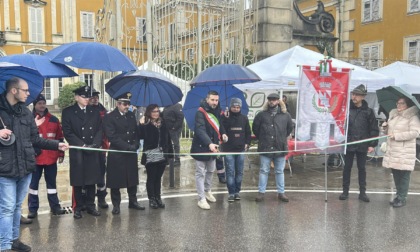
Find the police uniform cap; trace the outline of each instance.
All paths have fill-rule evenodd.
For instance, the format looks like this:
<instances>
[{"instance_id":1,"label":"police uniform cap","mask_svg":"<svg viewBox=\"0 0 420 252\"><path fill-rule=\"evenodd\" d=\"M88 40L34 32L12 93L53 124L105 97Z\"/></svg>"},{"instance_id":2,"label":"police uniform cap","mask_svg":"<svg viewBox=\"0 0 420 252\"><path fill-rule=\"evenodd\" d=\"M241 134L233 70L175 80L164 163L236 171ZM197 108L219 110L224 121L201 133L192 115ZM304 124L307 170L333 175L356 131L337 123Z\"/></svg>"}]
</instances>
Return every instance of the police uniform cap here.
<instances>
[{"instance_id":1,"label":"police uniform cap","mask_svg":"<svg viewBox=\"0 0 420 252\"><path fill-rule=\"evenodd\" d=\"M128 93L125 93L116 98L117 101L122 102L130 102L130 100L131 96L132 96L130 92L126 92Z\"/></svg>"},{"instance_id":2,"label":"police uniform cap","mask_svg":"<svg viewBox=\"0 0 420 252\"><path fill-rule=\"evenodd\" d=\"M74 90L73 89L73 93L76 95L78 95L84 98L89 98L93 95L91 93L91 88L88 86L82 86L78 88Z\"/></svg>"}]
</instances>

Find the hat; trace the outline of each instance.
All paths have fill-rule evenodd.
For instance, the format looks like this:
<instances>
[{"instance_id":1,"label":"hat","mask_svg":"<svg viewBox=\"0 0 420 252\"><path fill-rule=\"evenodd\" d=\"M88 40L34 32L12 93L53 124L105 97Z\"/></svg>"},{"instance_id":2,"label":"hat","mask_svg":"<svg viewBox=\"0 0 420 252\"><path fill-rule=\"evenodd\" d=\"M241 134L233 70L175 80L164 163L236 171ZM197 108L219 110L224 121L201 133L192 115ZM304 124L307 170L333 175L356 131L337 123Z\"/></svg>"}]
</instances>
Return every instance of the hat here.
<instances>
[{"instance_id":1,"label":"hat","mask_svg":"<svg viewBox=\"0 0 420 252\"><path fill-rule=\"evenodd\" d=\"M276 93L272 93L268 95L267 98L268 99L280 99L280 96Z\"/></svg>"},{"instance_id":2,"label":"hat","mask_svg":"<svg viewBox=\"0 0 420 252\"><path fill-rule=\"evenodd\" d=\"M33 101L33 106L34 106L40 101L46 101L45 97L41 94L39 94L37 98Z\"/></svg>"},{"instance_id":3,"label":"hat","mask_svg":"<svg viewBox=\"0 0 420 252\"><path fill-rule=\"evenodd\" d=\"M230 105L230 107L237 106L242 107L242 100L238 98L231 98Z\"/></svg>"},{"instance_id":4,"label":"hat","mask_svg":"<svg viewBox=\"0 0 420 252\"><path fill-rule=\"evenodd\" d=\"M91 94L92 98L94 96L99 96L100 92L96 90L93 88L92 89L92 96Z\"/></svg>"},{"instance_id":5,"label":"hat","mask_svg":"<svg viewBox=\"0 0 420 252\"><path fill-rule=\"evenodd\" d=\"M130 92L126 92L128 93L125 93L116 98L117 101L122 102L130 102L130 100L131 96L132 96Z\"/></svg>"},{"instance_id":6,"label":"hat","mask_svg":"<svg viewBox=\"0 0 420 252\"><path fill-rule=\"evenodd\" d=\"M351 91L352 94L361 95L367 95L367 89L365 85L361 84L360 85L353 89L352 93Z\"/></svg>"},{"instance_id":7,"label":"hat","mask_svg":"<svg viewBox=\"0 0 420 252\"><path fill-rule=\"evenodd\" d=\"M88 86L82 86L78 88L74 90L73 89L73 93L75 93L75 95L78 95L84 98L90 98L92 96L91 92L91 88Z\"/></svg>"}]
</instances>

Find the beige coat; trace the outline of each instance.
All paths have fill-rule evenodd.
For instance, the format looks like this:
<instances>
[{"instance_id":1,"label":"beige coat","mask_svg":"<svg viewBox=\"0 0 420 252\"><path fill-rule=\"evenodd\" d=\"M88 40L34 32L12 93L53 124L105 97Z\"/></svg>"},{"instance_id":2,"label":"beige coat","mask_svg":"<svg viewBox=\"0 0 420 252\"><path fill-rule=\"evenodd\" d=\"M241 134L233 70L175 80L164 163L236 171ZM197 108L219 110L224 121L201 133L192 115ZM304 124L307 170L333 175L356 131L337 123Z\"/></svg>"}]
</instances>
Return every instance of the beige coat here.
<instances>
[{"instance_id":1,"label":"beige coat","mask_svg":"<svg viewBox=\"0 0 420 252\"><path fill-rule=\"evenodd\" d=\"M414 106L400 112L395 109L391 110L389 117L387 128L383 128L384 134L393 134L395 139L387 138L387 149L383 161L383 167L387 168L391 168L399 170L407 170L412 171L414 169L416 158L416 139L419 135L420 131L420 120L418 116L419 109L415 106Z\"/></svg>"}]
</instances>

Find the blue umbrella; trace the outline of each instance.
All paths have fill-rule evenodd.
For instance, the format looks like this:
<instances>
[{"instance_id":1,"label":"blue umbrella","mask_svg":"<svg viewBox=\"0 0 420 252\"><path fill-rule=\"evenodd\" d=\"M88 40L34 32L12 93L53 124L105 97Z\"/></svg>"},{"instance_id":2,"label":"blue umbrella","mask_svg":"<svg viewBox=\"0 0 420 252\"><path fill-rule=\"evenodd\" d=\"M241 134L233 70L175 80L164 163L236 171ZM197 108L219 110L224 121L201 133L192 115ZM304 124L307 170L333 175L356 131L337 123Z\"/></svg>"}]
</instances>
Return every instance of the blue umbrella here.
<instances>
[{"instance_id":1,"label":"blue umbrella","mask_svg":"<svg viewBox=\"0 0 420 252\"><path fill-rule=\"evenodd\" d=\"M39 74L39 72L33 69L16 64L5 62L0 62L0 93L3 93L5 90L5 82L13 77L18 77L24 79L28 83L30 95L27 99L26 104L29 104L33 102L41 92L43 89L44 82L44 78Z\"/></svg>"},{"instance_id":2,"label":"blue umbrella","mask_svg":"<svg viewBox=\"0 0 420 252\"><path fill-rule=\"evenodd\" d=\"M48 58L42 55L26 54L17 54L15 55L6 56L0 58L0 62L8 62L17 64L37 70L44 78L51 78L70 77L77 76L79 75L68 67L64 65L51 62Z\"/></svg>"},{"instance_id":3,"label":"blue umbrella","mask_svg":"<svg viewBox=\"0 0 420 252\"><path fill-rule=\"evenodd\" d=\"M221 64L219 65L215 65L211 67L206 69L193 79L190 84L193 85L208 85L208 84L213 86L218 85L223 85L221 86L229 85L245 83L249 83L254 82L262 80L258 75L251 70L243 66L236 64Z\"/></svg>"},{"instance_id":4,"label":"blue umbrella","mask_svg":"<svg viewBox=\"0 0 420 252\"><path fill-rule=\"evenodd\" d=\"M163 75L156 72L144 70L138 70L118 75L110 80L105 86L106 92L114 99L129 91L132 95L130 100L132 105L141 106L146 106L150 104L156 104L162 107L172 105L180 101L183 96L182 91L167 78Z\"/></svg>"},{"instance_id":5,"label":"blue umbrella","mask_svg":"<svg viewBox=\"0 0 420 252\"><path fill-rule=\"evenodd\" d=\"M136 70L136 67L129 58L116 48L108 45L96 42L75 42L64 44L53 49L45 54L52 62L63 64L85 69L109 71L115 72L116 71L122 71L126 72Z\"/></svg>"},{"instance_id":6,"label":"blue umbrella","mask_svg":"<svg viewBox=\"0 0 420 252\"><path fill-rule=\"evenodd\" d=\"M231 98L239 98L242 100L242 104L241 113L247 116L249 109L242 91L231 85L226 86L220 86L216 85L214 86L206 85L201 86L197 86L188 92L184 103L183 110L188 127L192 130L194 130L195 119L195 115L197 111L200 106L201 101L206 98L208 92L211 90L217 91L219 94L219 104L222 110L229 108Z\"/></svg>"}]
</instances>

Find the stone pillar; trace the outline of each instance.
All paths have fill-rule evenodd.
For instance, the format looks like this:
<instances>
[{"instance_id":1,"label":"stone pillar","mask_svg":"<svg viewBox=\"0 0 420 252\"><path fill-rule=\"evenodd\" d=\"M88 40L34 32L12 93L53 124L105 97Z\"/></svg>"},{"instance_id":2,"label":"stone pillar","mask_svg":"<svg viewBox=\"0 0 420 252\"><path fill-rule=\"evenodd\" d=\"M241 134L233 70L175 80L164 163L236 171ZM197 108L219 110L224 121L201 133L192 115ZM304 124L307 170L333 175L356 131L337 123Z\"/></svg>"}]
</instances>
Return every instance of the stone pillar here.
<instances>
[{"instance_id":1,"label":"stone pillar","mask_svg":"<svg viewBox=\"0 0 420 252\"><path fill-rule=\"evenodd\" d=\"M258 50L257 59L258 61L266 58L288 49L291 48L293 36L292 15L293 9L293 0L266 0L262 1L260 0L258 8L258 27L257 46Z\"/></svg>"}]
</instances>

